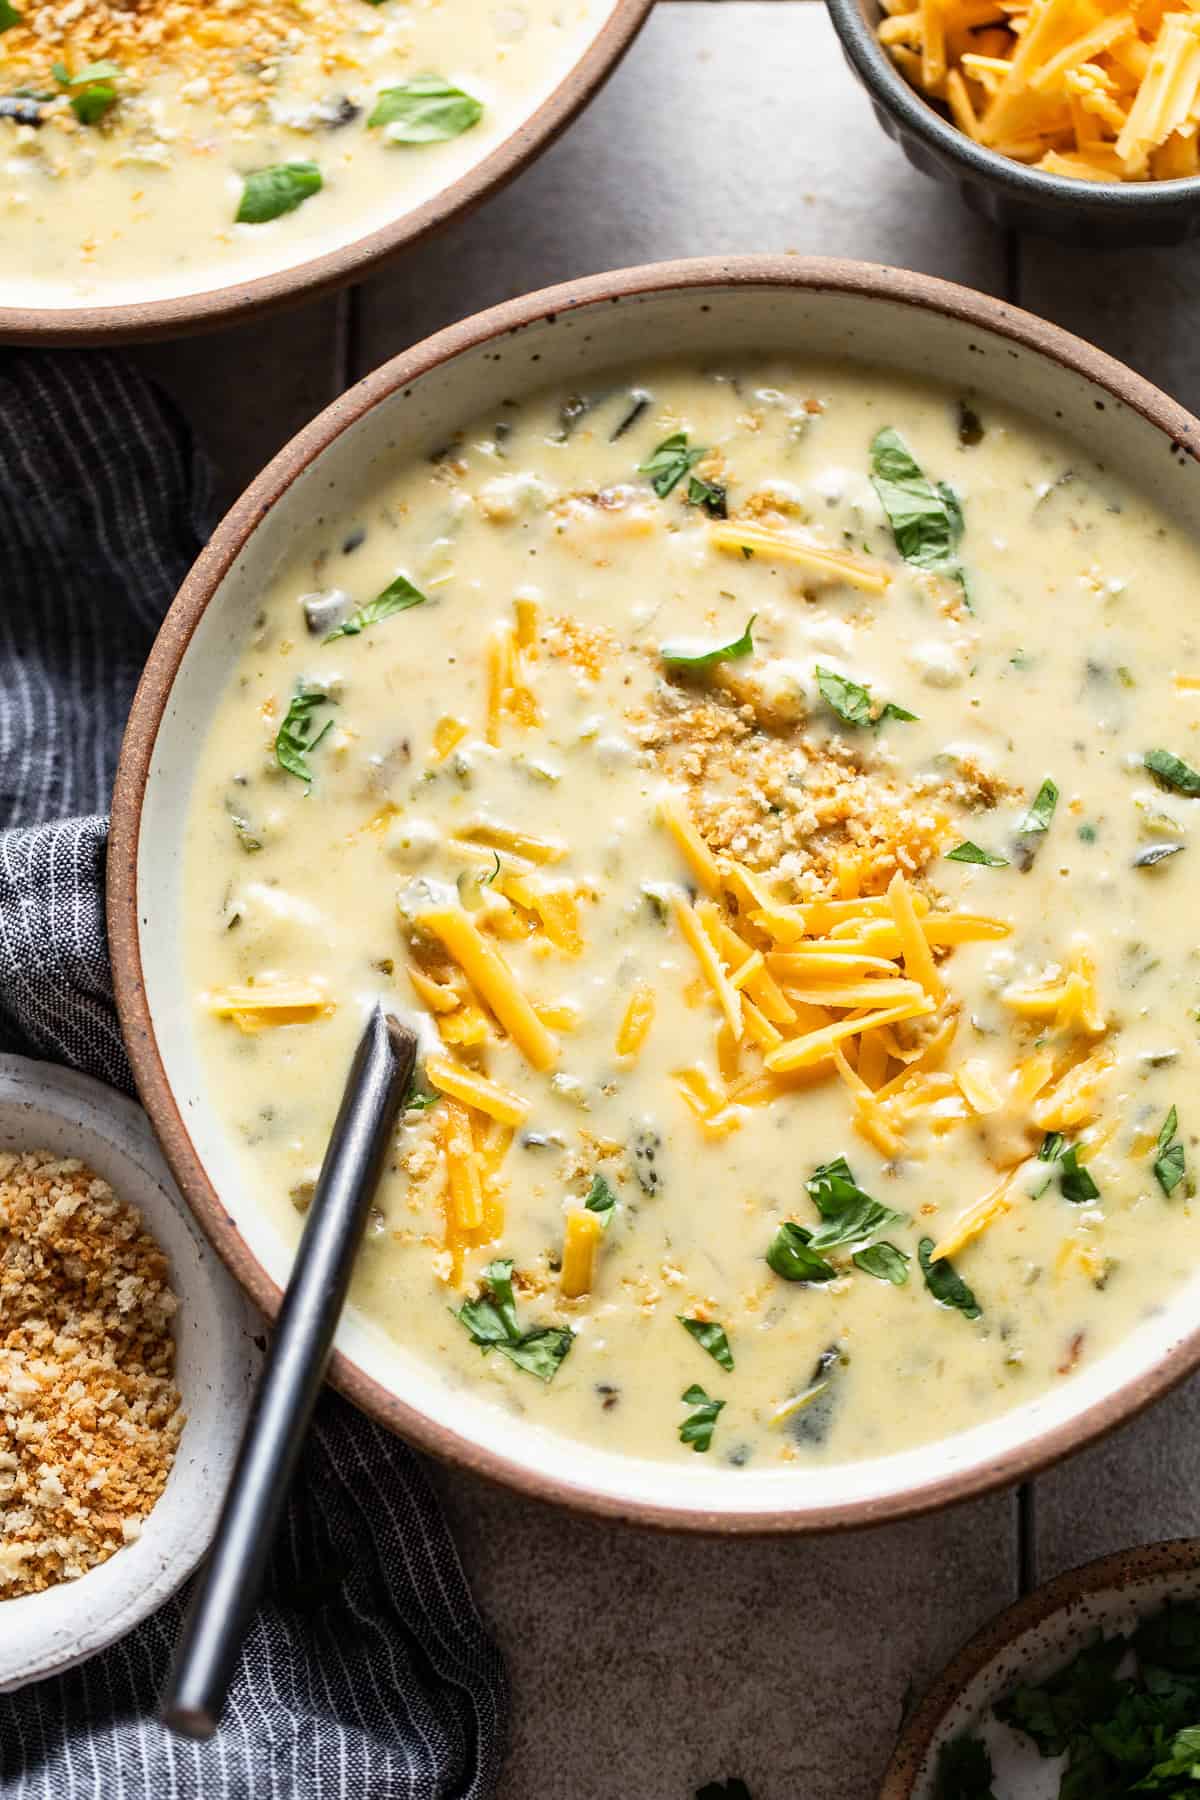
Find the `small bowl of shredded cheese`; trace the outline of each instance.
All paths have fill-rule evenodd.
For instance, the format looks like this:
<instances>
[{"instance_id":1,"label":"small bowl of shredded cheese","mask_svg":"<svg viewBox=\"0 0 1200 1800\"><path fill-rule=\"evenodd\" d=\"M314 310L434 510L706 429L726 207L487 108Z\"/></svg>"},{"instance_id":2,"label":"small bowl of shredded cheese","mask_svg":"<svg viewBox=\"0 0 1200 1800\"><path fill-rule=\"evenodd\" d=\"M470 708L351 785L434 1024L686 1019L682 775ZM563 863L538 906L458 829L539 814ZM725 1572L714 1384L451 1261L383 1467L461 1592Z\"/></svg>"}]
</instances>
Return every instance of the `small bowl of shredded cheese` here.
<instances>
[{"instance_id":1,"label":"small bowl of shredded cheese","mask_svg":"<svg viewBox=\"0 0 1200 1800\"><path fill-rule=\"evenodd\" d=\"M78 1073L0 1056L0 1620L0 1689L10 1689L84 1659L120 1636L174 1592L206 1549L246 1415L256 1369L258 1318L204 1243L176 1195L143 1115L131 1103Z\"/></svg>"},{"instance_id":2,"label":"small bowl of shredded cheese","mask_svg":"<svg viewBox=\"0 0 1200 1800\"><path fill-rule=\"evenodd\" d=\"M1166 0L909 0L827 0L847 58L867 89L880 122L922 172L955 184L969 204L1005 228L1043 232L1063 240L1109 248L1181 242L1200 228L1200 12L1173 9Z\"/></svg>"}]
</instances>

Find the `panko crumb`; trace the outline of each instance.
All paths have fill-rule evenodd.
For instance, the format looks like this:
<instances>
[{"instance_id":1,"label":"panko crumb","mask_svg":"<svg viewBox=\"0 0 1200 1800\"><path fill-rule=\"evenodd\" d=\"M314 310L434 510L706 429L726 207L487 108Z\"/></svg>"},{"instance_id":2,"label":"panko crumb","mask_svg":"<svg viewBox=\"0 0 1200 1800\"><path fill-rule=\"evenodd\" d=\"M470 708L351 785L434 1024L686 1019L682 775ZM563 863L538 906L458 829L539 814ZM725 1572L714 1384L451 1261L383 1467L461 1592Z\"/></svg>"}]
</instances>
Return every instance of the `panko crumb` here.
<instances>
[{"instance_id":1,"label":"panko crumb","mask_svg":"<svg viewBox=\"0 0 1200 1800\"><path fill-rule=\"evenodd\" d=\"M658 692L653 713L630 714L631 733L668 777L687 788L691 818L709 848L783 881L803 901L835 892L840 871L852 861L863 893L881 892L898 869L910 877L920 877L940 852L948 824L947 802L954 798L952 782L922 789L898 780L880 757L867 761L848 742L799 729L780 732L763 728L752 705L722 691L702 696L676 693L664 685Z\"/></svg>"},{"instance_id":2,"label":"panko crumb","mask_svg":"<svg viewBox=\"0 0 1200 1800\"><path fill-rule=\"evenodd\" d=\"M144 1227L139 1213L83 1163L37 1152L0 1154L0 1554L0 1598L35 1592L84 1573L136 1538L167 1482L184 1421L174 1377L175 1347L171 1324L178 1304L168 1284L168 1259Z\"/></svg>"},{"instance_id":3,"label":"panko crumb","mask_svg":"<svg viewBox=\"0 0 1200 1800\"><path fill-rule=\"evenodd\" d=\"M352 39L380 29L356 0L75 0L73 0L22 0L18 21L5 31L0 48L0 65L6 80L45 83L56 60L74 69L108 60L119 64L123 92L161 68L169 68L186 80L185 98L210 100L225 112L239 106L261 107L273 94L281 61L303 46L318 51L327 75L357 68ZM49 115L70 130L75 122L64 104Z\"/></svg>"}]
</instances>

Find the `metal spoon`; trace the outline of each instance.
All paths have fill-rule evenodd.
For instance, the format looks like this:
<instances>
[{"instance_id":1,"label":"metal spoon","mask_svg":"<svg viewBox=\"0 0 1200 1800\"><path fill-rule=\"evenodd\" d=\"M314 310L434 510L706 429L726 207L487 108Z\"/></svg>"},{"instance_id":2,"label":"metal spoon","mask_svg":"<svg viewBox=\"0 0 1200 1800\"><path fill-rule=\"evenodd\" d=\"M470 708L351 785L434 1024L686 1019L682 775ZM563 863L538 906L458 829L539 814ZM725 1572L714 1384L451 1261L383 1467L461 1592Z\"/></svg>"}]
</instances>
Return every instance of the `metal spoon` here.
<instances>
[{"instance_id":1,"label":"metal spoon","mask_svg":"<svg viewBox=\"0 0 1200 1800\"><path fill-rule=\"evenodd\" d=\"M416 1034L376 1006L359 1041L265 1362L259 1389L215 1535L176 1650L161 1709L163 1720L173 1731L192 1738L208 1738L215 1731L245 1630L260 1590L267 1559L324 1374L370 1204L387 1154L399 1108L411 1085L418 1047Z\"/></svg>"}]
</instances>

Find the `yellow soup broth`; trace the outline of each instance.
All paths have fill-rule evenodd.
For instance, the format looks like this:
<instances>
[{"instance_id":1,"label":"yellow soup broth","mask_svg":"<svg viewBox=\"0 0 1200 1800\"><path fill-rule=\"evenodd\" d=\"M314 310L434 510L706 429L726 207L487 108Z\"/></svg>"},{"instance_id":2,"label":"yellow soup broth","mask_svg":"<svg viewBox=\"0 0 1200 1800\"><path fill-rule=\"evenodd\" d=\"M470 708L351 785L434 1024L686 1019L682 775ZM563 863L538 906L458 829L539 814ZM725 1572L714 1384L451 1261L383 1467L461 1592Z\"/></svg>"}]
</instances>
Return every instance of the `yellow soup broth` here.
<instances>
[{"instance_id":1,"label":"yellow soup broth","mask_svg":"<svg viewBox=\"0 0 1200 1800\"><path fill-rule=\"evenodd\" d=\"M1200 644L1186 599L1200 587L1197 551L1153 506L1068 443L993 402L842 365L730 363L629 369L499 409L426 461L401 463L346 517L314 527L277 572L203 747L191 800L183 924L202 1064L254 1191L298 1235L355 1040L375 999L422 1022L424 1069L359 1262L356 1305L424 1358L560 1433L632 1455L764 1467L871 1458L949 1435L1057 1386L1129 1334L1193 1267L1200 1240L1190 1169L1200 1058L1200 968L1187 898L1199 780Z\"/></svg>"}]
</instances>

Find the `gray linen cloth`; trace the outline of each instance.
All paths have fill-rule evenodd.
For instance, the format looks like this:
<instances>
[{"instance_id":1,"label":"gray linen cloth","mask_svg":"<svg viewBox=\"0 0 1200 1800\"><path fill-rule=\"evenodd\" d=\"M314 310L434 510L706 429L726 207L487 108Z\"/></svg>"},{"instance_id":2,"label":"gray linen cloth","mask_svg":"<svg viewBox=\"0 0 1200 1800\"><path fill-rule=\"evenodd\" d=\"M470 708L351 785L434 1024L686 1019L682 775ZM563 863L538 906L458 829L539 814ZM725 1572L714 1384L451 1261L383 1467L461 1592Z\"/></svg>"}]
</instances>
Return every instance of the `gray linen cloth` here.
<instances>
[{"instance_id":1,"label":"gray linen cloth","mask_svg":"<svg viewBox=\"0 0 1200 1800\"><path fill-rule=\"evenodd\" d=\"M420 1459L331 1393L321 1403L218 1737L202 1746L171 1738L154 1714L187 1592L112 1649L77 1669L0 1698L0 1794L7 1800L325 1800L486 1800L496 1783L508 1700L502 1663L481 1623ZM122 361L100 354L0 352L0 1048L68 1063L129 1092L133 1086L113 1007L103 919L105 817L124 720L155 629L206 535L208 475L173 407Z\"/></svg>"}]
</instances>

